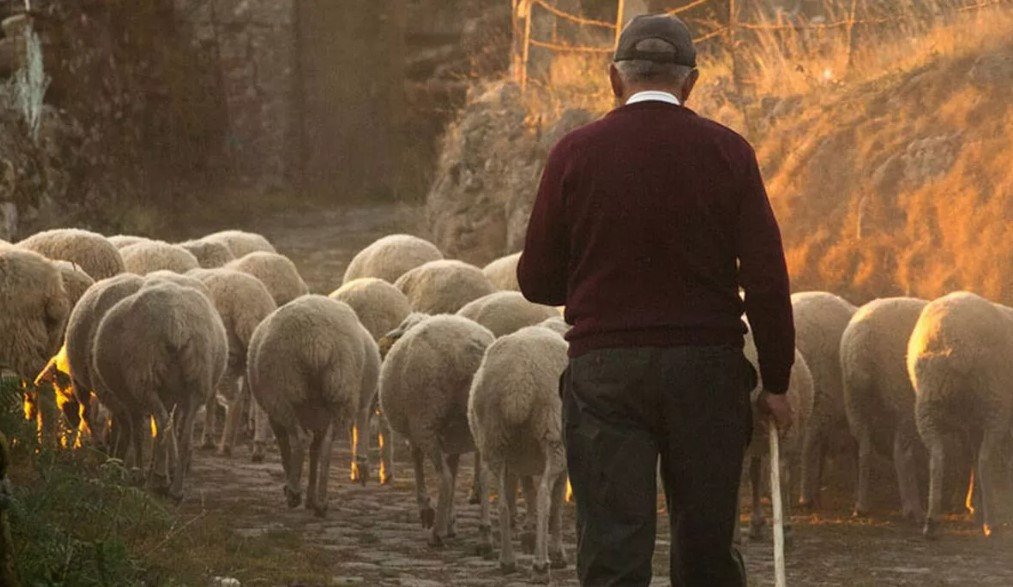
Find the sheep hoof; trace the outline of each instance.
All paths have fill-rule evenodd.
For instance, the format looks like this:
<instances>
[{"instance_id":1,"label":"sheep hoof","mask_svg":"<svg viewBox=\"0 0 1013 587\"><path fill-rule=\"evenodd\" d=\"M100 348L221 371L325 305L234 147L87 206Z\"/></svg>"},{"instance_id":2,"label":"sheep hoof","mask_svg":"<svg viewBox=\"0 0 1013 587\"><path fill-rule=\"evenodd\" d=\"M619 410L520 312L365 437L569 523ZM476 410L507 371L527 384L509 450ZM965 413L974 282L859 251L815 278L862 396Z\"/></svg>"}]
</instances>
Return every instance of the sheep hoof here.
<instances>
[{"instance_id":1,"label":"sheep hoof","mask_svg":"<svg viewBox=\"0 0 1013 587\"><path fill-rule=\"evenodd\" d=\"M763 530L765 523L763 520L754 520L750 522L748 535L749 539L753 541L760 541L763 537Z\"/></svg>"},{"instance_id":2,"label":"sheep hoof","mask_svg":"<svg viewBox=\"0 0 1013 587\"><path fill-rule=\"evenodd\" d=\"M481 503L481 499L477 491L473 490L469 494L468 503L471 505L477 505Z\"/></svg>"},{"instance_id":3,"label":"sheep hoof","mask_svg":"<svg viewBox=\"0 0 1013 587\"><path fill-rule=\"evenodd\" d=\"M865 518L870 515L866 509L856 505L852 513L852 518Z\"/></svg>"},{"instance_id":4,"label":"sheep hoof","mask_svg":"<svg viewBox=\"0 0 1013 587\"><path fill-rule=\"evenodd\" d=\"M926 519L923 530L923 535L926 539L933 540L938 537L937 533L937 529L938 523L930 518Z\"/></svg>"},{"instance_id":5,"label":"sheep hoof","mask_svg":"<svg viewBox=\"0 0 1013 587\"><path fill-rule=\"evenodd\" d=\"M423 528L428 529L432 528L435 522L435 510L430 506L426 506L420 509L420 517L421 523Z\"/></svg>"},{"instance_id":6,"label":"sheep hoof","mask_svg":"<svg viewBox=\"0 0 1013 587\"><path fill-rule=\"evenodd\" d=\"M549 584L551 579L548 563L539 564L534 562L532 569L531 576L531 582L537 584Z\"/></svg>"},{"instance_id":7,"label":"sheep hoof","mask_svg":"<svg viewBox=\"0 0 1013 587\"><path fill-rule=\"evenodd\" d=\"M818 508L816 500L803 498L798 501L798 508L803 511L812 511Z\"/></svg>"},{"instance_id":8,"label":"sheep hoof","mask_svg":"<svg viewBox=\"0 0 1013 587\"><path fill-rule=\"evenodd\" d=\"M218 455L228 458L232 457L232 452L231 447L225 446L219 446L216 451Z\"/></svg>"},{"instance_id":9,"label":"sheep hoof","mask_svg":"<svg viewBox=\"0 0 1013 587\"><path fill-rule=\"evenodd\" d=\"M995 535L995 529L991 525L987 523L982 523L982 530L983 534L986 539L992 539Z\"/></svg>"},{"instance_id":10,"label":"sheep hoof","mask_svg":"<svg viewBox=\"0 0 1013 587\"><path fill-rule=\"evenodd\" d=\"M207 451L212 450L216 448L214 442L210 439L205 439L200 443L199 449L203 451Z\"/></svg>"},{"instance_id":11,"label":"sheep hoof","mask_svg":"<svg viewBox=\"0 0 1013 587\"><path fill-rule=\"evenodd\" d=\"M500 561L500 572L504 574L510 574L515 573L517 569L515 561Z\"/></svg>"},{"instance_id":12,"label":"sheep hoof","mask_svg":"<svg viewBox=\"0 0 1013 587\"><path fill-rule=\"evenodd\" d=\"M254 463L261 463L265 460L265 456L263 452L259 452L255 449L251 456L251 461Z\"/></svg>"},{"instance_id":13,"label":"sheep hoof","mask_svg":"<svg viewBox=\"0 0 1013 587\"><path fill-rule=\"evenodd\" d=\"M321 505L316 505L312 508L315 516L319 518L326 518L328 509L328 504L323 504Z\"/></svg>"},{"instance_id":14,"label":"sheep hoof","mask_svg":"<svg viewBox=\"0 0 1013 587\"><path fill-rule=\"evenodd\" d=\"M914 510L908 510L902 513L902 518L908 522L917 522L921 518L921 514Z\"/></svg>"},{"instance_id":15,"label":"sheep hoof","mask_svg":"<svg viewBox=\"0 0 1013 587\"><path fill-rule=\"evenodd\" d=\"M284 494L286 498L288 507L291 509L298 507L302 501L302 498L300 492L292 491L289 487L285 486L283 489Z\"/></svg>"},{"instance_id":16,"label":"sheep hoof","mask_svg":"<svg viewBox=\"0 0 1013 587\"><path fill-rule=\"evenodd\" d=\"M380 485L391 485L394 480L394 474L388 474L386 475L380 475Z\"/></svg>"},{"instance_id":17,"label":"sheep hoof","mask_svg":"<svg viewBox=\"0 0 1013 587\"><path fill-rule=\"evenodd\" d=\"M549 563L551 569L564 569L568 567L568 562L564 552L560 550L560 551L549 553Z\"/></svg>"},{"instance_id":18,"label":"sheep hoof","mask_svg":"<svg viewBox=\"0 0 1013 587\"><path fill-rule=\"evenodd\" d=\"M443 538L434 532L430 534L427 542L430 547L435 548L443 548L445 545Z\"/></svg>"},{"instance_id":19,"label":"sheep hoof","mask_svg":"<svg viewBox=\"0 0 1013 587\"><path fill-rule=\"evenodd\" d=\"M535 549L536 536L534 532L526 531L521 534L521 545L522 551L526 554L533 554Z\"/></svg>"}]
</instances>

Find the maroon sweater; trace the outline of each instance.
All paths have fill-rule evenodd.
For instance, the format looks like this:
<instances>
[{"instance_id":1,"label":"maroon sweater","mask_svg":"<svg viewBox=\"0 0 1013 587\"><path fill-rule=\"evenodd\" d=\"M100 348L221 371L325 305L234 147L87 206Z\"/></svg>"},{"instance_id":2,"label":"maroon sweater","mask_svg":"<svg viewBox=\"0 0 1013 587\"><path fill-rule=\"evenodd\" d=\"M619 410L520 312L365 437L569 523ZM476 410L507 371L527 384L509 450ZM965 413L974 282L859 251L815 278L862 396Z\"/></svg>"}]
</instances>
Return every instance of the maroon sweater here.
<instances>
[{"instance_id":1,"label":"maroon sweater","mask_svg":"<svg viewBox=\"0 0 1013 587\"><path fill-rule=\"evenodd\" d=\"M571 356L606 347L742 344L746 328L741 318L744 310L752 327L765 388L777 394L786 391L794 358L795 340L787 272L779 229L769 203L753 148L738 134L683 107L655 100L619 107L602 119L567 134L549 154L530 220L517 275L524 296L532 302L565 306Z\"/></svg>"}]
</instances>

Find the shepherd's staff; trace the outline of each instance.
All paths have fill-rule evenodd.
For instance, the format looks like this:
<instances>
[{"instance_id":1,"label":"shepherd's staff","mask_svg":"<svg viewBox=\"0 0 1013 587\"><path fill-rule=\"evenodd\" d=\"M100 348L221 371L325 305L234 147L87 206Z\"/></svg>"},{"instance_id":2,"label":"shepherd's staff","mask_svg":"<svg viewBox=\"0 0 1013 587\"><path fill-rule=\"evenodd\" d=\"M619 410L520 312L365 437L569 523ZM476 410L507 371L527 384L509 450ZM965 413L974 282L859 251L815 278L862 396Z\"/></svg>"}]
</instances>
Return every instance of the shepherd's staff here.
<instances>
[{"instance_id":1,"label":"shepherd's staff","mask_svg":"<svg viewBox=\"0 0 1013 587\"><path fill-rule=\"evenodd\" d=\"M773 532L775 579L775 587L786 587L786 580L784 550L784 526L780 474L779 439L777 424L773 417L768 422L771 495L773 514Z\"/></svg>"}]
</instances>

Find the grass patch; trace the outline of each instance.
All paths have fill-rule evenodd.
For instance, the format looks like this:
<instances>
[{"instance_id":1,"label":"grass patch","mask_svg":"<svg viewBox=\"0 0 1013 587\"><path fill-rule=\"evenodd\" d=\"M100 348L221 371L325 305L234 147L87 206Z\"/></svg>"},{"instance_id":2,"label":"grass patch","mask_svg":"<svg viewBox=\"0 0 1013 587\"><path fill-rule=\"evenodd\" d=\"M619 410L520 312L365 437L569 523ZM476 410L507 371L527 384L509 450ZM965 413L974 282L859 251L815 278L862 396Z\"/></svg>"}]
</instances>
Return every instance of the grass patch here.
<instances>
[{"instance_id":1,"label":"grass patch","mask_svg":"<svg viewBox=\"0 0 1013 587\"><path fill-rule=\"evenodd\" d=\"M40 447L32 424L24 420L20 410L20 389L15 381L1 380L0 385L0 428L11 442L11 464L7 474L14 489L6 507L11 523L15 568L24 586L74 586L207 585L217 576L235 577L245 585L326 584L330 573L329 559L321 549L305 544L299 531L281 527L248 538L234 532L234 521L244 514L242 503L216 504L192 503L177 508L130 484L125 467L92 450L52 451Z\"/></svg>"}]
</instances>

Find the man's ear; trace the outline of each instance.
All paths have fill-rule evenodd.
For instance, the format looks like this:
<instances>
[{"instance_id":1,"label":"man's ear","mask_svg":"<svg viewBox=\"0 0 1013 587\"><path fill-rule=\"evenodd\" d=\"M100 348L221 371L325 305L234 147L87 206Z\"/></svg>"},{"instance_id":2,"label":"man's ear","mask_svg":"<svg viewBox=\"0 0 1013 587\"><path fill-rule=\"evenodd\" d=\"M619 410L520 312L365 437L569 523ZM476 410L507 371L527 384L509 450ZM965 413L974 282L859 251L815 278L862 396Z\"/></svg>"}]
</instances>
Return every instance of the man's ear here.
<instances>
[{"instance_id":1,"label":"man's ear","mask_svg":"<svg viewBox=\"0 0 1013 587\"><path fill-rule=\"evenodd\" d=\"M687 76L683 84L681 101L684 105L688 101L693 90L699 78L699 70L693 69Z\"/></svg>"},{"instance_id":2,"label":"man's ear","mask_svg":"<svg viewBox=\"0 0 1013 587\"><path fill-rule=\"evenodd\" d=\"M613 94L615 98L621 100L625 92L624 82L617 68L613 62L609 67L609 78Z\"/></svg>"}]
</instances>

